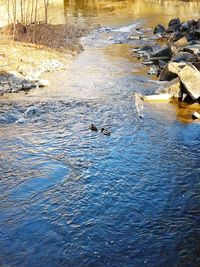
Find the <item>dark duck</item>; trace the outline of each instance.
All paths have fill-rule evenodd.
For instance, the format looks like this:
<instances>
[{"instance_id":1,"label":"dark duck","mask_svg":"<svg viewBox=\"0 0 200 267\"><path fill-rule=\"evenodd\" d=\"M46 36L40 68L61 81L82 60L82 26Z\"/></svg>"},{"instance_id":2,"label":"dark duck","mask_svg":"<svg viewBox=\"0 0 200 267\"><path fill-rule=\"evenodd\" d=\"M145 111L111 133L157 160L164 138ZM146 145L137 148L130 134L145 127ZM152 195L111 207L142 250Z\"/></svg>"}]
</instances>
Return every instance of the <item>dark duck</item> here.
<instances>
[{"instance_id":1,"label":"dark duck","mask_svg":"<svg viewBox=\"0 0 200 267\"><path fill-rule=\"evenodd\" d=\"M104 128L101 128L101 133L105 135L110 136L111 135L110 131Z\"/></svg>"},{"instance_id":2,"label":"dark duck","mask_svg":"<svg viewBox=\"0 0 200 267\"><path fill-rule=\"evenodd\" d=\"M96 131L98 131L97 127L93 124L91 124L90 129L92 131L98 132Z\"/></svg>"}]
</instances>

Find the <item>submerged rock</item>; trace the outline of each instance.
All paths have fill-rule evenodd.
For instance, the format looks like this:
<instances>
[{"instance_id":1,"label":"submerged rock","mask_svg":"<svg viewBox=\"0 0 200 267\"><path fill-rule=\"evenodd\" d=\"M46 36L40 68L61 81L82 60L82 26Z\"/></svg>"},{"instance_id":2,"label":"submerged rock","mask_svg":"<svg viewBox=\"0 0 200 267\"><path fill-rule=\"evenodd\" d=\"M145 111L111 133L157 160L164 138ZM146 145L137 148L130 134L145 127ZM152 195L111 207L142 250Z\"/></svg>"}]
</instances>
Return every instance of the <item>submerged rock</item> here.
<instances>
[{"instance_id":1,"label":"submerged rock","mask_svg":"<svg viewBox=\"0 0 200 267\"><path fill-rule=\"evenodd\" d=\"M30 107L24 112L23 116L26 118L37 116L41 115L40 114L40 112L38 108L33 106L34 107Z\"/></svg>"}]
</instances>

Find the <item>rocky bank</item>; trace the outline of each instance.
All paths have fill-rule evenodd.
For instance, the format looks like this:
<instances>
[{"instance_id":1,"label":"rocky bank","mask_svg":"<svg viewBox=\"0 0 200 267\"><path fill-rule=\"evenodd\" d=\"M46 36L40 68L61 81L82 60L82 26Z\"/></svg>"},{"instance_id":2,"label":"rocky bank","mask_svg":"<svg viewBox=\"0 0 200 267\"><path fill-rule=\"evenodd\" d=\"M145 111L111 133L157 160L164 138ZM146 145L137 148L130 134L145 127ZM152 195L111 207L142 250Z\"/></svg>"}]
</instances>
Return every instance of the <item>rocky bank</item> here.
<instances>
[{"instance_id":1,"label":"rocky bank","mask_svg":"<svg viewBox=\"0 0 200 267\"><path fill-rule=\"evenodd\" d=\"M178 104L183 103L190 105L194 104L199 105L200 103L200 19L181 22L179 18L175 18L170 20L167 28L160 24L155 27L154 32L157 42L155 45L146 45L132 50L136 53L138 57L143 59L143 64L150 66L148 75L156 75L163 84L156 92L156 95L143 97L144 100L172 100L177 101ZM197 111L196 115L192 117L198 118Z\"/></svg>"}]
</instances>

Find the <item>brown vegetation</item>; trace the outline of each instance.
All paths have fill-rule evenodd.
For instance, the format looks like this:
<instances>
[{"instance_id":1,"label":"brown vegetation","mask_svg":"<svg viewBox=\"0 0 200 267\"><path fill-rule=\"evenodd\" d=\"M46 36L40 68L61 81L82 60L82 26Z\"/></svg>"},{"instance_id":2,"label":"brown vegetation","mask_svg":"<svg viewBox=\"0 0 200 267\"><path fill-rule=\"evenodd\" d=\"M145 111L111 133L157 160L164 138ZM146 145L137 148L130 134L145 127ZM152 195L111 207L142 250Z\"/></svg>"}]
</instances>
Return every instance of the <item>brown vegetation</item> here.
<instances>
[{"instance_id":1,"label":"brown vegetation","mask_svg":"<svg viewBox=\"0 0 200 267\"><path fill-rule=\"evenodd\" d=\"M44 23L38 24L32 24L28 26L25 26L19 22L16 26L15 32L14 41L30 43L38 45L42 45L52 49L56 49L60 50L67 49L78 52L81 48L79 41L79 39L85 31L85 25L70 24L66 25L53 25ZM5 40L5 37L12 38L12 34L14 25L12 24L1 29L1 34L3 34Z\"/></svg>"}]
</instances>

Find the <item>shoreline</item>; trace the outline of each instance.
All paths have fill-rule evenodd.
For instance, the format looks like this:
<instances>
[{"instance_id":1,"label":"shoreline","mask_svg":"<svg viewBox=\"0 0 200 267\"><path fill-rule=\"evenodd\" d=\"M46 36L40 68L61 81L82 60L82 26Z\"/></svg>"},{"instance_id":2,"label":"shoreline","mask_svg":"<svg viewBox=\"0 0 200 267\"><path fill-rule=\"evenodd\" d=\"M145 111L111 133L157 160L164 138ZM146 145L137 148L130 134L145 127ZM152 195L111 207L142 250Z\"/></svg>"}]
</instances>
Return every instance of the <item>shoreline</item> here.
<instances>
[{"instance_id":1,"label":"shoreline","mask_svg":"<svg viewBox=\"0 0 200 267\"><path fill-rule=\"evenodd\" d=\"M48 81L40 80L40 77L46 72L50 72L67 68L70 64L75 56L83 49L80 43L80 38L86 34L86 33L92 29L88 22L81 22L77 23L72 23L69 25L54 25L48 24L34 25L37 27L36 32L38 38L35 44L31 42L33 32L35 34L33 26L23 34L21 26L23 25L19 24L18 31L15 40L12 40L11 34L12 30L12 25L7 26L0 29L0 37L1 35L0 48L1 51L0 56L0 96L11 93L17 93L21 91L28 91L34 88L42 87L48 85ZM44 36L44 31L47 34Z\"/></svg>"}]
</instances>

